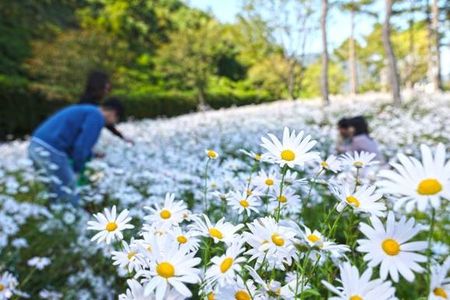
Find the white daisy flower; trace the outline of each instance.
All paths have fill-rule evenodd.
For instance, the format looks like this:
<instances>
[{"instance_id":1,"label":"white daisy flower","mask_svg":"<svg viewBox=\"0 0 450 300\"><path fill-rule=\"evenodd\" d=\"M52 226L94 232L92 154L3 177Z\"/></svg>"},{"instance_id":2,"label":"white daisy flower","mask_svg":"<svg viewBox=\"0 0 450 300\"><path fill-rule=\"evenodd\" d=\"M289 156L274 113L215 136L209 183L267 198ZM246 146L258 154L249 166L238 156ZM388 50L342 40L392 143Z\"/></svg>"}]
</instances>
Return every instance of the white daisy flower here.
<instances>
[{"instance_id":1,"label":"white daisy flower","mask_svg":"<svg viewBox=\"0 0 450 300\"><path fill-rule=\"evenodd\" d=\"M281 291L282 287L280 282L274 280L270 280L267 282L261 278L261 277L257 272L255 269L250 266L246 265L245 268L249 271L249 275L253 278L254 282L259 286L258 293L262 299L272 299L272 296L275 296L279 298L281 295Z\"/></svg>"},{"instance_id":2,"label":"white daisy flower","mask_svg":"<svg viewBox=\"0 0 450 300\"><path fill-rule=\"evenodd\" d=\"M43 299L56 300L62 299L63 298L63 294L58 292L53 291L45 289L44 289L39 292L39 297Z\"/></svg>"},{"instance_id":3,"label":"white daisy flower","mask_svg":"<svg viewBox=\"0 0 450 300\"><path fill-rule=\"evenodd\" d=\"M299 178L298 172L289 170L287 170L284 180L284 185L295 189L300 188L300 189L304 187L309 184L309 182L307 178Z\"/></svg>"},{"instance_id":4,"label":"white daisy flower","mask_svg":"<svg viewBox=\"0 0 450 300\"><path fill-rule=\"evenodd\" d=\"M45 257L34 257L27 261L28 266L34 267L38 270L43 270L46 266L50 265L51 261L49 258Z\"/></svg>"},{"instance_id":5,"label":"white daisy flower","mask_svg":"<svg viewBox=\"0 0 450 300\"><path fill-rule=\"evenodd\" d=\"M450 293L450 279L449 275L450 267L450 257L448 257L442 265L436 265L432 266L431 270L431 274L430 291L428 298L430 300L438 300L449 299Z\"/></svg>"},{"instance_id":6,"label":"white daisy flower","mask_svg":"<svg viewBox=\"0 0 450 300\"><path fill-rule=\"evenodd\" d=\"M321 169L335 173L339 172L341 169L341 161L338 157L334 155L330 155L326 160L320 162L320 165Z\"/></svg>"},{"instance_id":7,"label":"white daisy flower","mask_svg":"<svg viewBox=\"0 0 450 300\"><path fill-rule=\"evenodd\" d=\"M241 192L233 191L235 192L231 192L230 198L228 203L235 211L236 209L239 214L241 214L245 212L249 217L252 211L257 213L258 209L261 205L260 201L257 197L253 196L248 196L248 195L247 191Z\"/></svg>"},{"instance_id":8,"label":"white daisy flower","mask_svg":"<svg viewBox=\"0 0 450 300\"><path fill-rule=\"evenodd\" d=\"M430 206L436 209L440 207L442 198L450 201L450 161L445 162L446 156L445 146L439 143L433 156L429 146L421 145L422 162L413 157L408 157L403 154L398 155L399 162L391 164L394 170L384 170L379 173L382 180L378 182L382 192L393 195L394 201L394 208L397 209L404 205L407 211L411 212L416 206L419 210L424 211Z\"/></svg>"},{"instance_id":9,"label":"white daisy flower","mask_svg":"<svg viewBox=\"0 0 450 300\"><path fill-rule=\"evenodd\" d=\"M212 195L222 202L223 202L227 203L231 198L231 193L227 192L215 191L211 193Z\"/></svg>"},{"instance_id":10,"label":"white daisy flower","mask_svg":"<svg viewBox=\"0 0 450 300\"><path fill-rule=\"evenodd\" d=\"M152 214L147 216L143 218L152 225L158 227L168 228L172 226L177 225L184 221L189 215L186 204L182 201L175 201L175 194L166 193L164 204L160 207L159 205L155 205L155 208L147 207L144 208L150 210Z\"/></svg>"},{"instance_id":11,"label":"white daisy flower","mask_svg":"<svg viewBox=\"0 0 450 300\"><path fill-rule=\"evenodd\" d=\"M269 152L263 155L271 162L279 164L282 167L286 165L293 169L296 165L302 167L308 162L317 160L319 157L317 152L309 152L317 142L312 140L310 134L304 138L304 133L302 130L297 136L295 130L290 131L286 126L284 129L282 143L277 137L272 134L268 134L270 139L263 137L261 146Z\"/></svg>"},{"instance_id":12,"label":"white daisy flower","mask_svg":"<svg viewBox=\"0 0 450 300\"><path fill-rule=\"evenodd\" d=\"M382 194L378 193L375 186L371 186L365 185L358 187L356 192L354 187L350 186L348 183L344 183L338 186L332 186L331 190L333 193L341 202L338 204L337 209L340 213L348 204L358 213L367 213L379 217L384 217L386 209L386 205L380 200L382 198Z\"/></svg>"},{"instance_id":13,"label":"white daisy flower","mask_svg":"<svg viewBox=\"0 0 450 300\"><path fill-rule=\"evenodd\" d=\"M138 249L138 245L132 239L130 246L126 241L122 241L122 251L112 251L112 255L113 265L118 265L120 268L125 269L129 272L135 271L136 272L141 269L141 264L139 260L140 254Z\"/></svg>"},{"instance_id":14,"label":"white daisy flower","mask_svg":"<svg viewBox=\"0 0 450 300\"><path fill-rule=\"evenodd\" d=\"M183 230L179 227L175 227L170 231L169 230L168 235L175 241L179 244L179 247L185 249L187 253L188 252L197 251L199 247L200 242L195 232L191 231L185 231Z\"/></svg>"},{"instance_id":15,"label":"white daisy flower","mask_svg":"<svg viewBox=\"0 0 450 300\"><path fill-rule=\"evenodd\" d=\"M119 295L119 300L155 300L156 296L153 294L149 295L145 295L145 287L138 282L137 280L133 279L129 279L127 282L128 288L125 294ZM165 294L163 298L165 300L177 300L185 298L173 289L168 289Z\"/></svg>"},{"instance_id":16,"label":"white daisy flower","mask_svg":"<svg viewBox=\"0 0 450 300\"><path fill-rule=\"evenodd\" d=\"M122 240L123 236L122 231L128 229L134 228L133 224L127 224L131 221L131 217L128 217L129 212L125 208L117 217L116 206L113 206L111 210L104 208L104 214L100 213L94 214L96 221L89 221L87 230L95 230L100 232L93 236L91 240L93 241L97 240L98 243L105 241L107 245L108 244L115 240Z\"/></svg>"},{"instance_id":17,"label":"white daisy flower","mask_svg":"<svg viewBox=\"0 0 450 300\"><path fill-rule=\"evenodd\" d=\"M258 174L254 179L253 182L257 189L263 192L266 192L272 190L277 186L278 186L280 181L277 177L277 176L274 169L266 173L263 169Z\"/></svg>"},{"instance_id":18,"label":"white daisy flower","mask_svg":"<svg viewBox=\"0 0 450 300\"><path fill-rule=\"evenodd\" d=\"M207 215L203 215L204 221L199 218L194 219L195 224L193 226L193 230L198 232L198 234L204 236L209 237L213 239L216 244L221 241L227 244L231 244L234 240L237 233L244 225L242 224L234 225L230 223L226 222L224 218L220 219L215 225L213 225Z\"/></svg>"},{"instance_id":19,"label":"white daisy flower","mask_svg":"<svg viewBox=\"0 0 450 300\"><path fill-rule=\"evenodd\" d=\"M284 187L280 195L280 187L277 185L271 194L271 200L269 208L272 210L276 209L280 205L283 212L285 210L291 213L298 213L300 209L300 205L301 201L299 197L294 189L288 187Z\"/></svg>"},{"instance_id":20,"label":"white daisy flower","mask_svg":"<svg viewBox=\"0 0 450 300\"><path fill-rule=\"evenodd\" d=\"M342 287L335 287L331 284L323 280L322 279L322 284L326 286L330 291L337 295L328 299L332 300L391 300L396 299L395 294L395 290L390 281L385 281L378 279L371 280L372 274L372 270L370 267L360 275L358 269L347 262L345 262L339 266L340 272L340 279L339 281L342 285Z\"/></svg>"},{"instance_id":21,"label":"white daisy flower","mask_svg":"<svg viewBox=\"0 0 450 300\"><path fill-rule=\"evenodd\" d=\"M10 273L9 272L5 272L2 274L0 274L0 299L8 299L12 297L15 294L18 283L17 279Z\"/></svg>"},{"instance_id":22,"label":"white daisy flower","mask_svg":"<svg viewBox=\"0 0 450 300\"><path fill-rule=\"evenodd\" d=\"M252 158L257 161L262 161L263 159L263 158L262 154L253 152L254 151L249 151L242 149L241 148L240 152Z\"/></svg>"},{"instance_id":23,"label":"white daisy flower","mask_svg":"<svg viewBox=\"0 0 450 300\"><path fill-rule=\"evenodd\" d=\"M303 224L304 230L305 231L300 231L304 241L307 242L305 243L311 247L313 247L322 248L325 240L322 234L318 231L317 230L311 231L311 229L304 225Z\"/></svg>"},{"instance_id":24,"label":"white daisy flower","mask_svg":"<svg viewBox=\"0 0 450 300\"><path fill-rule=\"evenodd\" d=\"M135 244L136 244L140 254L147 256L145 257L150 259L152 258L151 254L154 250L156 248L160 248L155 244L160 243L164 243L167 235L163 234L162 235L151 231L145 231L141 233L143 239L135 240Z\"/></svg>"},{"instance_id":25,"label":"white daisy flower","mask_svg":"<svg viewBox=\"0 0 450 300\"><path fill-rule=\"evenodd\" d=\"M258 219L247 225L250 231L251 232L244 232L244 237L246 241L252 248L245 253L251 256L250 261L256 259L257 264L268 263L270 268L276 268L284 270L284 264L291 265L293 259L296 255L294 244L296 233L291 228L279 225L272 217L267 217Z\"/></svg>"},{"instance_id":26,"label":"white daisy flower","mask_svg":"<svg viewBox=\"0 0 450 300\"><path fill-rule=\"evenodd\" d=\"M199 274L200 270L195 268L202 260L195 257L195 253L185 253L185 249L179 249L178 245L169 239L165 239L161 246L157 243L153 244L155 246L150 255L154 257L150 260L149 267L150 270L140 271L137 275L144 278L143 280L145 287L145 295L151 295L156 289L155 296L155 300L162 300L170 286L174 288L179 293L185 297L192 297L191 291L186 287L185 283L194 284L200 281Z\"/></svg>"},{"instance_id":27,"label":"white daisy flower","mask_svg":"<svg viewBox=\"0 0 450 300\"><path fill-rule=\"evenodd\" d=\"M378 161L375 161L376 154L363 151L359 152L355 151L353 154L351 153L344 154L340 159L342 164L342 166L353 167L357 168L358 169L364 168L371 165L378 164Z\"/></svg>"},{"instance_id":28,"label":"white daisy flower","mask_svg":"<svg viewBox=\"0 0 450 300\"><path fill-rule=\"evenodd\" d=\"M217 256L212 258L211 261L213 265L207 269L205 275L205 279L208 283L213 285L217 284L222 287L234 283L236 280L236 276L240 273L241 269L240 263L246 261L246 257L240 256L244 249L241 241L235 241L228 247L225 254L219 257Z\"/></svg>"},{"instance_id":29,"label":"white daisy flower","mask_svg":"<svg viewBox=\"0 0 450 300\"><path fill-rule=\"evenodd\" d=\"M218 158L219 156L219 154L215 151L211 149L207 149L206 151L205 149L205 153L209 159L213 159L214 160Z\"/></svg>"},{"instance_id":30,"label":"white daisy flower","mask_svg":"<svg viewBox=\"0 0 450 300\"><path fill-rule=\"evenodd\" d=\"M128 279L127 282L128 288L125 294L123 294L119 295L119 300L153 300L154 298L155 297L149 295L145 297L144 290L145 292L144 286L141 285L137 280L133 279Z\"/></svg>"},{"instance_id":31,"label":"white daisy flower","mask_svg":"<svg viewBox=\"0 0 450 300\"><path fill-rule=\"evenodd\" d=\"M374 267L380 265L380 275L382 279L386 279L389 274L393 281L398 282L399 278L399 273L407 280L411 282L415 279L413 271L421 273L424 269L418 264L427 260L426 256L416 253L416 251L424 251L427 247L427 242L407 242L423 229L419 226L415 225L414 219L407 220L404 216L397 222L394 215L391 211L387 216L386 227L382 224L381 220L376 217L371 217L371 221L372 227L364 223L360 224L360 231L368 238L358 240L358 244L357 251L365 253L364 260L368 262L368 267Z\"/></svg>"},{"instance_id":32,"label":"white daisy flower","mask_svg":"<svg viewBox=\"0 0 450 300\"><path fill-rule=\"evenodd\" d=\"M345 252L351 251L347 245L336 244L335 242L329 240L324 236L317 230L311 231L311 229L304 225L302 231L299 226L295 224L290 223L292 227L296 225L298 227L297 230L299 234L303 239L306 245L318 251L325 252L334 258L339 258L344 256ZM311 257L314 261L317 257L317 252L313 251Z\"/></svg>"},{"instance_id":33,"label":"white daisy flower","mask_svg":"<svg viewBox=\"0 0 450 300\"><path fill-rule=\"evenodd\" d=\"M237 280L218 289L218 293L217 291L214 295L214 299L228 299L249 300L264 300L257 292L257 290L252 280L248 280L244 283L240 277L236 277Z\"/></svg>"}]
</instances>

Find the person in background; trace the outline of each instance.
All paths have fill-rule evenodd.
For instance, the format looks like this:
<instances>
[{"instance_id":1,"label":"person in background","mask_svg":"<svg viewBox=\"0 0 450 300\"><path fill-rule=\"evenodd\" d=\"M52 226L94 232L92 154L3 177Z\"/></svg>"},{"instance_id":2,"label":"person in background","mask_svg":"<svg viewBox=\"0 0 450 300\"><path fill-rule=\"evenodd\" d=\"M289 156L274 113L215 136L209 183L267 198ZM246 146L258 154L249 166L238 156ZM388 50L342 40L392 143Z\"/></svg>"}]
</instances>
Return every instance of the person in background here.
<instances>
[{"instance_id":1,"label":"person in background","mask_svg":"<svg viewBox=\"0 0 450 300\"><path fill-rule=\"evenodd\" d=\"M342 138L346 138L347 142L337 146L337 150L339 153L352 152L356 151L359 152L363 151L376 154L376 159L379 161L383 161L382 155L379 151L377 143L370 137L368 125L366 119L362 116L356 116L356 117L345 119L341 119L342 123L338 123L339 132ZM344 128L340 129L342 125Z\"/></svg>"},{"instance_id":2,"label":"person in background","mask_svg":"<svg viewBox=\"0 0 450 300\"><path fill-rule=\"evenodd\" d=\"M338 121L337 127L339 134L337 143L336 148L337 153L342 154L347 152L350 151L351 145L352 133L352 129L350 126L349 119L347 118L343 118Z\"/></svg>"},{"instance_id":3,"label":"person in background","mask_svg":"<svg viewBox=\"0 0 450 300\"><path fill-rule=\"evenodd\" d=\"M105 73L101 71L92 71L88 76L85 86L84 91L80 99L79 104L85 104L100 105L111 91L112 87L110 81L109 76ZM125 137L114 125L107 125L106 127L112 134L129 143L133 143L131 139Z\"/></svg>"},{"instance_id":4,"label":"person in background","mask_svg":"<svg viewBox=\"0 0 450 300\"><path fill-rule=\"evenodd\" d=\"M76 174L82 170L84 165L92 156L92 150L98 139L101 131L103 127L112 126L117 123L124 113L123 105L117 100L109 100L104 102L99 106L88 104L80 104L67 107L57 112L41 124L34 132L31 139L29 147L29 156L33 162L34 166L50 178L49 187L53 199L69 201L72 205L77 206L79 201L79 197L75 191L76 183Z\"/></svg>"}]
</instances>

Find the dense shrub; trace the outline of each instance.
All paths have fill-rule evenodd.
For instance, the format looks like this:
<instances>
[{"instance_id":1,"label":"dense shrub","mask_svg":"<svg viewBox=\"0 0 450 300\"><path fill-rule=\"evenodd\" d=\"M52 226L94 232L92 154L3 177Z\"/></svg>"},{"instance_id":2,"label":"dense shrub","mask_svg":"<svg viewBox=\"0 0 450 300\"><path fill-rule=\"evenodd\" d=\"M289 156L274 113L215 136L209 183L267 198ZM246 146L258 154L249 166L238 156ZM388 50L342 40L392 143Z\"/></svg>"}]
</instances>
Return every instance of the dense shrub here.
<instances>
[{"instance_id":1,"label":"dense shrub","mask_svg":"<svg viewBox=\"0 0 450 300\"><path fill-rule=\"evenodd\" d=\"M19 137L31 133L34 128L51 113L60 108L68 104L68 102L63 100L51 100L46 98L40 93L30 89L27 81L21 78L15 77L8 77L0 76L0 140L4 140L10 135L13 137Z\"/></svg>"},{"instance_id":2,"label":"dense shrub","mask_svg":"<svg viewBox=\"0 0 450 300\"><path fill-rule=\"evenodd\" d=\"M275 99L270 94L266 92L250 91L242 91L228 92L212 91L207 94L207 104L212 108L216 109L224 107L237 106L247 105L252 104L257 104L265 102L273 101Z\"/></svg>"},{"instance_id":3,"label":"dense shrub","mask_svg":"<svg viewBox=\"0 0 450 300\"><path fill-rule=\"evenodd\" d=\"M37 91L30 88L28 81L17 77L0 77L0 140L4 140L10 135L14 137L21 137L31 133L33 129L49 115L60 108L76 101L67 99L49 99ZM148 89L140 89L132 93L124 90L116 91L116 95L124 102L128 116L138 119L159 117L164 116L168 117L175 116L195 111L198 105L197 93L187 91L183 92L177 91L163 91ZM238 106L266 102L274 100L269 93L226 89L211 89L207 94L206 101L208 106L214 109L225 107Z\"/></svg>"},{"instance_id":4,"label":"dense shrub","mask_svg":"<svg viewBox=\"0 0 450 300\"><path fill-rule=\"evenodd\" d=\"M128 94L120 92L117 95L124 103L126 107L126 112L128 116L133 117L137 119L158 117L161 116L174 116L190 112L195 110L197 106L197 102L195 94L186 92L167 91L169 92L151 92Z\"/></svg>"}]
</instances>

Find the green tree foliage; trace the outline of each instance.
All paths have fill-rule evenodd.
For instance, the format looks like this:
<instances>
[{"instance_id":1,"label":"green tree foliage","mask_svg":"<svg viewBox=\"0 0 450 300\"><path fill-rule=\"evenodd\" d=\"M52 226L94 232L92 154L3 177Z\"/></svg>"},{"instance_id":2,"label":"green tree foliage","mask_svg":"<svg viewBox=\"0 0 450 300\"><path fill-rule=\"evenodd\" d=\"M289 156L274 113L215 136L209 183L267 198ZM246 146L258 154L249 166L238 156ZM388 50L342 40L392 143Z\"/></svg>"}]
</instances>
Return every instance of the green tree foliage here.
<instances>
[{"instance_id":1,"label":"green tree foliage","mask_svg":"<svg viewBox=\"0 0 450 300\"><path fill-rule=\"evenodd\" d=\"M394 51L398 61L398 67L402 82L411 86L424 80L427 75L427 70L428 44L426 23L422 22L415 22L413 27L401 30L397 29L393 29L392 34L392 40ZM382 90L387 90L387 84L385 76L385 63L386 57L381 38L382 32L381 24L376 24L372 32L363 37L363 43L355 43L357 65L360 70L358 79L361 91ZM334 51L337 61L343 66L347 65L349 40L347 40Z\"/></svg>"},{"instance_id":2,"label":"green tree foliage","mask_svg":"<svg viewBox=\"0 0 450 300\"><path fill-rule=\"evenodd\" d=\"M308 67L305 72L305 77L303 85L304 87L301 91L301 97L315 97L320 95L320 85L321 69L322 65L321 60L317 60ZM332 94L336 94L340 93L345 82L348 80L343 71L341 65L330 59L329 68L329 92Z\"/></svg>"},{"instance_id":3,"label":"green tree foliage","mask_svg":"<svg viewBox=\"0 0 450 300\"><path fill-rule=\"evenodd\" d=\"M64 104L76 102L81 93L87 73L94 69L103 69L112 75L113 93L125 99L130 114L138 117L169 116L193 110L200 104L216 108L278 99L317 96L320 90L319 79L320 71L316 54L306 53L308 39L318 33L319 1L301 0L243 0L243 9L235 22L224 24L208 13L188 6L184 0L28 0L14 1L0 0L0 102L9 109L1 117L6 118L0 126L0 136L6 132L27 133L47 114ZM381 26L377 23L371 33L361 39L354 37L354 64L349 63L349 39L330 54L330 93L345 93L349 91L347 80L352 77L348 65L355 65L359 92L386 89L385 55L381 41ZM395 16L392 31L392 40L400 71L402 83L411 86L425 79L429 66L426 61L429 53L426 20L412 20L407 29L395 27ZM356 24L372 0L347 0L339 2L331 1L330 10L338 8L355 13ZM19 105L24 108L27 121L15 117L14 109Z\"/></svg>"}]
</instances>

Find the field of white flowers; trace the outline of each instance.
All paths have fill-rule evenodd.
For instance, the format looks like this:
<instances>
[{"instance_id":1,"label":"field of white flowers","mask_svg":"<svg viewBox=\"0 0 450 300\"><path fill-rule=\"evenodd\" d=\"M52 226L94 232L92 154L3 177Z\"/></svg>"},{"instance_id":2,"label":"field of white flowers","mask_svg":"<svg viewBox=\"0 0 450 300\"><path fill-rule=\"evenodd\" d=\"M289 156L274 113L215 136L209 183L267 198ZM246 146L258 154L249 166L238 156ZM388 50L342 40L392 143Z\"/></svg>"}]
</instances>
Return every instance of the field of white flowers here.
<instances>
[{"instance_id":1,"label":"field of white flowers","mask_svg":"<svg viewBox=\"0 0 450 300\"><path fill-rule=\"evenodd\" d=\"M281 101L268 104L192 114L171 119L147 120L121 124L121 130L135 141L134 145L126 144L105 132L96 148L104 157L90 162L79 185L83 200L82 208L75 209L63 203L48 203L44 183L50 179L35 172L26 154L27 142L17 141L0 145L0 299L236 299L344 299L348 300L419 299L450 299L449 219L450 181L450 95L417 95L409 99L402 108L394 109L383 95L364 95L352 100L336 99L332 105L323 109L318 102ZM344 156L334 156L337 119L361 114L368 118L374 139L378 141L385 160L377 163L368 153L354 153Z\"/></svg>"}]
</instances>

